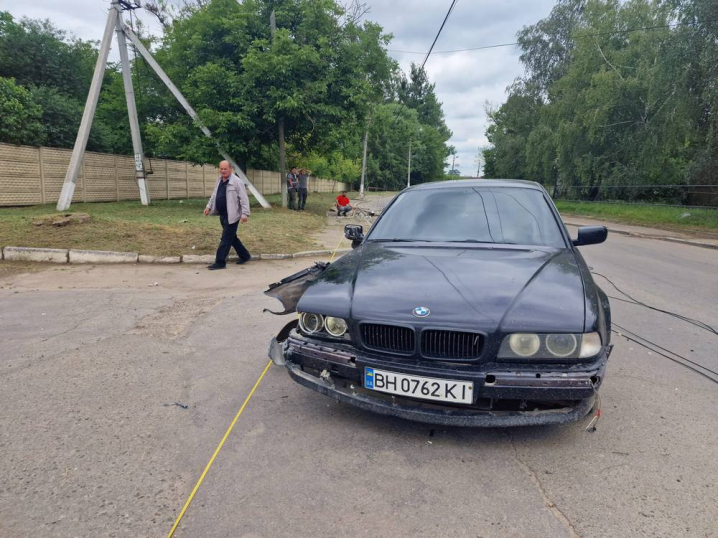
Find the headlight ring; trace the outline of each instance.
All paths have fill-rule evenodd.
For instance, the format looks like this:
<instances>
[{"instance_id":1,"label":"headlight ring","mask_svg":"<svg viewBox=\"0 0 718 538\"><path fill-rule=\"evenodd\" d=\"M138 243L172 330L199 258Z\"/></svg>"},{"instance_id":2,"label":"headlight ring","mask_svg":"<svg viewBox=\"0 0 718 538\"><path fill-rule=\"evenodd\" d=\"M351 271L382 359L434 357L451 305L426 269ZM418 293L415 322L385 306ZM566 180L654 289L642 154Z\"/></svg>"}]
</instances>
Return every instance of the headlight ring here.
<instances>
[{"instance_id":1,"label":"headlight ring","mask_svg":"<svg viewBox=\"0 0 718 538\"><path fill-rule=\"evenodd\" d=\"M535 355L539 350L541 342L537 334L527 333L515 333L510 336L509 341L509 345L512 351L517 355L521 357L529 357Z\"/></svg>"},{"instance_id":2,"label":"headlight ring","mask_svg":"<svg viewBox=\"0 0 718 538\"><path fill-rule=\"evenodd\" d=\"M332 336L337 337L341 337L346 333L347 329L347 324L345 320L341 318L327 316L325 319L325 328L326 332Z\"/></svg>"},{"instance_id":3,"label":"headlight ring","mask_svg":"<svg viewBox=\"0 0 718 538\"><path fill-rule=\"evenodd\" d=\"M308 313L305 312L300 315L299 320L299 325L302 331L308 334L314 334L319 332L323 329L325 324L324 317L318 314Z\"/></svg>"},{"instance_id":4,"label":"headlight ring","mask_svg":"<svg viewBox=\"0 0 718 538\"><path fill-rule=\"evenodd\" d=\"M573 334L567 333L565 334L550 334L546 336L545 344L548 351L553 355L560 358L567 357L575 353L578 346L578 342L576 336Z\"/></svg>"}]
</instances>

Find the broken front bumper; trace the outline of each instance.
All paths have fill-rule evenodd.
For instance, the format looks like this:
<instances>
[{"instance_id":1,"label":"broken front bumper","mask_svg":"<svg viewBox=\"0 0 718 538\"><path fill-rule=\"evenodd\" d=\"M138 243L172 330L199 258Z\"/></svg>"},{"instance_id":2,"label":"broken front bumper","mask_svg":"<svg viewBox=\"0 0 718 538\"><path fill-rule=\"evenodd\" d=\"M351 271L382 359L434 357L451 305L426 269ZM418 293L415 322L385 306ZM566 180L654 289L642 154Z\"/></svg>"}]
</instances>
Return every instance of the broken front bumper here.
<instances>
[{"instance_id":1,"label":"broken front bumper","mask_svg":"<svg viewBox=\"0 0 718 538\"><path fill-rule=\"evenodd\" d=\"M590 412L604 373L607 353L592 363L569 369L551 368L520 370L477 364L467 368L435 364L430 365L404 362L364 353L351 346L310 340L291 332L282 343L274 339L270 347L270 357L278 364L286 366L291 377L298 383L340 401L374 412L426 423L478 427L562 424L579 420ZM474 404L470 405L447 404L378 392L363 388L363 371L367 367L427 377L472 381L475 388ZM509 401L520 404L520 409L502 409L494 403ZM538 404L542 402L564 402L548 408Z\"/></svg>"}]
</instances>

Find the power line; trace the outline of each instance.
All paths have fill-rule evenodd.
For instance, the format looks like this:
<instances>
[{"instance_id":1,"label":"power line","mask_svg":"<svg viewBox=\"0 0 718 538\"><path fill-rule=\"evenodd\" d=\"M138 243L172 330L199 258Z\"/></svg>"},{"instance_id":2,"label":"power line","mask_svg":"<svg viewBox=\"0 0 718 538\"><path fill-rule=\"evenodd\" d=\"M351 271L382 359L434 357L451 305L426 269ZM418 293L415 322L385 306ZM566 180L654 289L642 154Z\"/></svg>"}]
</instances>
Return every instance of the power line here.
<instances>
[{"instance_id":1,"label":"power line","mask_svg":"<svg viewBox=\"0 0 718 538\"><path fill-rule=\"evenodd\" d=\"M579 39L606 35L625 34L640 31L647 31L683 26L692 26L697 23L672 23L670 24L642 27L624 30L619 30L575 35L572 39ZM439 51L433 52L435 54L447 54L459 52L482 50L495 48L515 46L521 44L518 42L512 42L510 43L504 43L468 48ZM411 51L391 49L387 49L388 52L394 52L408 54L425 54L424 52L418 51ZM698 23L703 22L715 22L710 20L708 21L698 21Z\"/></svg>"},{"instance_id":2,"label":"power line","mask_svg":"<svg viewBox=\"0 0 718 538\"><path fill-rule=\"evenodd\" d=\"M458 0L452 0L452 3L438 32L429 50L426 55L422 64L422 70L432 52L433 48L439 37L444 27L456 4Z\"/></svg>"}]
</instances>

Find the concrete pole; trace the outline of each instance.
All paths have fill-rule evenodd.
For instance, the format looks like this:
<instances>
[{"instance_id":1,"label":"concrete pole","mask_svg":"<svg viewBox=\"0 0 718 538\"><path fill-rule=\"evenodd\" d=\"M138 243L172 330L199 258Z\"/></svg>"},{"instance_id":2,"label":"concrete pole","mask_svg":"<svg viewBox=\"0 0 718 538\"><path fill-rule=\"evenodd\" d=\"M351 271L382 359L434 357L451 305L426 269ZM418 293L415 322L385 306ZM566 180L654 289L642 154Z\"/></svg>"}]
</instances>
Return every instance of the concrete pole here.
<instances>
[{"instance_id":1,"label":"concrete pole","mask_svg":"<svg viewBox=\"0 0 718 538\"><path fill-rule=\"evenodd\" d=\"M285 139L284 118L280 117L277 121L278 133L280 172L281 200L282 206L286 208L288 205L288 188L286 180L286 152ZM273 43L276 35L276 20L275 11L273 10L270 15L270 32Z\"/></svg>"},{"instance_id":2,"label":"concrete pole","mask_svg":"<svg viewBox=\"0 0 718 538\"><path fill-rule=\"evenodd\" d=\"M57 206L57 211L64 211L70 208L75 189L77 177L84 155L98 100L112 38L112 33L115 27L118 13L116 9L112 8L109 11L103 37L80 126Z\"/></svg>"},{"instance_id":3,"label":"concrete pole","mask_svg":"<svg viewBox=\"0 0 718 538\"><path fill-rule=\"evenodd\" d=\"M364 199L365 181L366 174L367 154L368 139L369 131L368 126L365 132L363 144L363 152L362 167L360 185L360 190L359 195L360 199Z\"/></svg>"},{"instance_id":4,"label":"concrete pole","mask_svg":"<svg viewBox=\"0 0 718 538\"><path fill-rule=\"evenodd\" d=\"M410 180L411 168L411 144L412 142L410 138L409 145L408 163L407 184L407 188L411 186Z\"/></svg>"},{"instance_id":5,"label":"concrete pole","mask_svg":"<svg viewBox=\"0 0 718 538\"><path fill-rule=\"evenodd\" d=\"M116 24L116 28L122 71L124 87L128 113L134 154L136 178L138 184L140 195L142 205L148 206L150 202L149 193L146 184L146 174L144 169L143 156L144 156L135 100L133 85L128 55L126 40L122 25L122 18L119 5L113 1L113 6L118 12Z\"/></svg>"},{"instance_id":6,"label":"concrete pole","mask_svg":"<svg viewBox=\"0 0 718 538\"><path fill-rule=\"evenodd\" d=\"M123 28L125 34L130 40L174 96L192 118L204 134L209 138L213 138L210 130L202 124L200 119L195 111L145 47L136 35L128 26L124 25ZM271 207L262 194L254 186L234 160L220 147L219 143L215 142L216 146L222 157L231 164L235 173L239 176L255 197L266 210Z\"/></svg>"}]
</instances>

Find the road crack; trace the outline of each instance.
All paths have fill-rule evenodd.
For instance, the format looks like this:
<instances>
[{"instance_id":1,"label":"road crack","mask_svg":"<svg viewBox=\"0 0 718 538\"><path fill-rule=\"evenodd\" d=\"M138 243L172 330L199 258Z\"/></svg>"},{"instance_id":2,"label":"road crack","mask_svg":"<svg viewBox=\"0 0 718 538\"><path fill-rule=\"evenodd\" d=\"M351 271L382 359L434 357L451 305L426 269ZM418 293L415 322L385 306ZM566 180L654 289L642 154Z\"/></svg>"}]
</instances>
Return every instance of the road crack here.
<instances>
[{"instance_id":1,"label":"road crack","mask_svg":"<svg viewBox=\"0 0 718 538\"><path fill-rule=\"evenodd\" d=\"M521 459L512 435L508 434L509 440L513 450L514 459L519 467L528 475L531 481L536 487L546 506L557 520L567 528L572 538L580 538L580 536L569 519L552 500L544 488L537 474L528 463Z\"/></svg>"}]
</instances>

